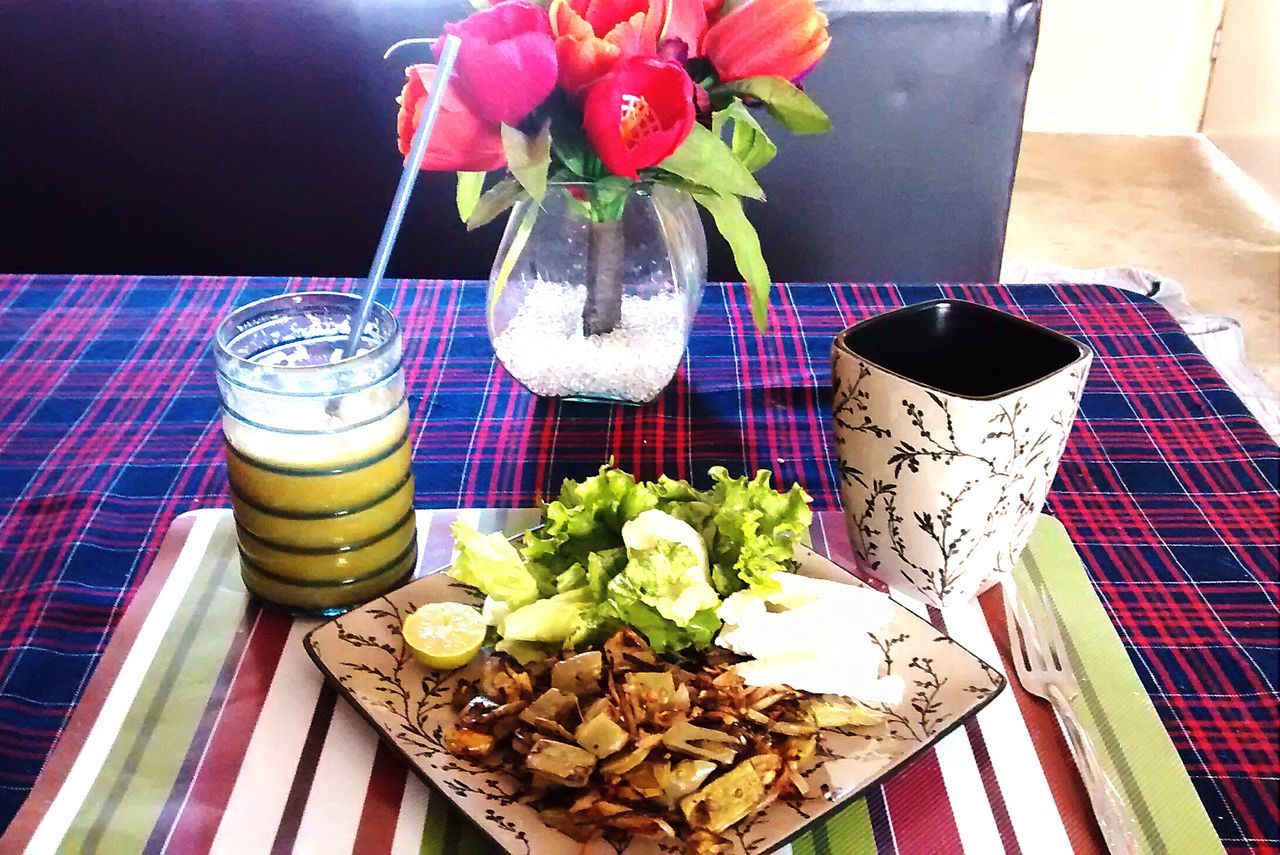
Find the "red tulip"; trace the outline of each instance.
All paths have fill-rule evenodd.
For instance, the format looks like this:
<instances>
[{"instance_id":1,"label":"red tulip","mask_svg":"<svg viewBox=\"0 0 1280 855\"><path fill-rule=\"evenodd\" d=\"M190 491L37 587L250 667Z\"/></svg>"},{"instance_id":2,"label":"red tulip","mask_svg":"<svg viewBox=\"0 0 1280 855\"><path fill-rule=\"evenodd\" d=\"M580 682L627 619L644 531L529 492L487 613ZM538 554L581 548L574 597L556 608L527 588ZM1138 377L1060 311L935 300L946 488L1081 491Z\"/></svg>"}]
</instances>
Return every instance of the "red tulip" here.
<instances>
[{"instance_id":1,"label":"red tulip","mask_svg":"<svg viewBox=\"0 0 1280 855\"><path fill-rule=\"evenodd\" d=\"M638 170L656 165L673 153L687 138L695 119L693 82L680 65L650 57L632 57L618 61L611 72L591 87L584 105L584 130L594 150L606 167L619 176L637 180Z\"/></svg>"},{"instance_id":2,"label":"red tulip","mask_svg":"<svg viewBox=\"0 0 1280 855\"><path fill-rule=\"evenodd\" d=\"M697 49L708 24L702 0L553 0L550 8L551 28L555 36L560 83L572 95L581 96L590 85L608 73L619 60L633 56L655 56L660 42L679 42L685 45L689 56L698 55Z\"/></svg>"},{"instance_id":3,"label":"red tulip","mask_svg":"<svg viewBox=\"0 0 1280 855\"><path fill-rule=\"evenodd\" d=\"M701 47L721 79L729 81L758 76L773 76L791 80L799 78L821 58L830 44L826 18L816 7L813 0L748 0L713 23L706 33Z\"/></svg>"},{"instance_id":4,"label":"red tulip","mask_svg":"<svg viewBox=\"0 0 1280 855\"><path fill-rule=\"evenodd\" d=\"M526 0L507 0L484 10L476 12L460 22L444 25L445 32L459 36L461 40L455 81L481 117L491 122L516 125L549 96L557 81L557 65L554 40L546 10ZM437 58L442 44L437 41Z\"/></svg>"},{"instance_id":5,"label":"red tulip","mask_svg":"<svg viewBox=\"0 0 1280 855\"><path fill-rule=\"evenodd\" d=\"M596 34L606 34L619 25L630 20L637 14L645 15L649 12L650 0L570 0L570 4L591 26Z\"/></svg>"},{"instance_id":6,"label":"red tulip","mask_svg":"<svg viewBox=\"0 0 1280 855\"><path fill-rule=\"evenodd\" d=\"M566 91L580 97L591 84L609 72L617 61L624 56L653 54L656 49L656 32L647 32L645 11L650 0L553 0L549 11L559 67L559 82Z\"/></svg>"},{"instance_id":7,"label":"red tulip","mask_svg":"<svg viewBox=\"0 0 1280 855\"><path fill-rule=\"evenodd\" d=\"M440 171L489 171L503 168L506 162L498 124L482 118L455 84L446 90L421 168ZM414 133L424 113L427 95L435 80L437 69L435 65L415 65L406 69L407 80L401 95L398 119L398 140L400 152L407 157Z\"/></svg>"}]
</instances>

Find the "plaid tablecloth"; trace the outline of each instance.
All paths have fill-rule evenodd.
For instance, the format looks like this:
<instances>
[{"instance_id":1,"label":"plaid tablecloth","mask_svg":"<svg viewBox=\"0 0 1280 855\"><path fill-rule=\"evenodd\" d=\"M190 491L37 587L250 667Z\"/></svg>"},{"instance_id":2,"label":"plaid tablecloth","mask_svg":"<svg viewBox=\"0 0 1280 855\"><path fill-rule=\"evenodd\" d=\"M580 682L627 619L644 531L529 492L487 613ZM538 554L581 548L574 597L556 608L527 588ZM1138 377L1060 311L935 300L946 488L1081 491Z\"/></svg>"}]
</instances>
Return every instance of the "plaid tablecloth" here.
<instances>
[{"instance_id":1,"label":"plaid tablecloth","mask_svg":"<svg viewBox=\"0 0 1280 855\"><path fill-rule=\"evenodd\" d=\"M521 506L552 490L562 476L581 476L610 456L642 476L700 477L713 463L743 470L770 467L781 481L801 480L823 510L839 506L828 429L830 336L842 326L885 309L946 294L1017 312L1088 342L1098 355L1049 507L1067 527L1223 840L1231 848L1280 848L1278 663L1280 463L1279 451L1163 309L1137 295L1097 286L1002 287L799 285L778 289L770 334L755 335L740 287L709 287L684 367L662 399L638 410L549 402L529 395L497 365L483 331L484 287L473 282L393 282L385 298L407 328L406 356L413 409L419 507ZM286 289L351 288L355 283L308 280L0 276L0 799L0 827L21 803L169 522L182 510L227 504L216 418L217 400L208 345L215 322L233 306Z\"/></svg>"}]
</instances>

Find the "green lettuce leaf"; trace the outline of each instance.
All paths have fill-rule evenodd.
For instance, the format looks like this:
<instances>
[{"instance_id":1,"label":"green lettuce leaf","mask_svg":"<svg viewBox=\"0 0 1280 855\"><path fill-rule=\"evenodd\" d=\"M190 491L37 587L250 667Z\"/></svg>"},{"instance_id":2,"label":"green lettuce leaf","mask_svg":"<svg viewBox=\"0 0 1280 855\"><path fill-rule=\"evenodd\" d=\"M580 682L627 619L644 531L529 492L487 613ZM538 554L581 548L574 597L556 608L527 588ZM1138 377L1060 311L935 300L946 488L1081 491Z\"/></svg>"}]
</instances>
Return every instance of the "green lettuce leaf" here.
<instances>
[{"instance_id":1,"label":"green lettuce leaf","mask_svg":"<svg viewBox=\"0 0 1280 855\"><path fill-rule=\"evenodd\" d=\"M477 588L487 595L516 608L537 600L541 593L539 581L514 546L500 533L481 534L465 521L459 520L452 525L452 534L459 554L448 572L450 576L460 582ZM550 580L544 581L550 588Z\"/></svg>"},{"instance_id":2,"label":"green lettuce leaf","mask_svg":"<svg viewBox=\"0 0 1280 855\"><path fill-rule=\"evenodd\" d=\"M622 573L611 582L611 586L623 579L634 592L636 597L654 609L664 618L682 627L687 626L698 612L718 606L720 600L708 577L708 570L691 548L673 542L661 542L652 548L630 551L628 563Z\"/></svg>"},{"instance_id":3,"label":"green lettuce leaf","mask_svg":"<svg viewBox=\"0 0 1280 855\"><path fill-rule=\"evenodd\" d=\"M664 475L649 487L657 499L656 508L687 523L706 538L706 529L715 509L711 504L707 494L696 489L686 481L671 479Z\"/></svg>"},{"instance_id":4,"label":"green lettuce leaf","mask_svg":"<svg viewBox=\"0 0 1280 855\"><path fill-rule=\"evenodd\" d=\"M656 505L656 498L648 485L639 483L630 474L607 465L602 466L598 474L578 482L568 479L564 482L558 502L566 508L578 508L591 513L594 518L607 527L620 533L623 524Z\"/></svg>"},{"instance_id":5,"label":"green lettuce leaf","mask_svg":"<svg viewBox=\"0 0 1280 855\"><path fill-rule=\"evenodd\" d=\"M625 550L618 548L591 553L587 558L586 568L580 563L576 563L555 577L556 593L564 593L578 590L585 591L592 602L600 603L605 598L608 581L619 572L626 562Z\"/></svg>"},{"instance_id":6,"label":"green lettuce leaf","mask_svg":"<svg viewBox=\"0 0 1280 855\"><path fill-rule=\"evenodd\" d=\"M704 649L709 646L720 623L713 610L697 613L685 628L661 615L657 609L643 601L641 593L631 581L622 573L611 582L605 608L617 624L627 625L644 635L655 652L659 654L673 653L691 648Z\"/></svg>"},{"instance_id":7,"label":"green lettuce leaf","mask_svg":"<svg viewBox=\"0 0 1280 855\"><path fill-rule=\"evenodd\" d=\"M557 594L572 595L572 602L582 604L575 622L563 641L563 647L579 647L602 640L619 626L615 613L605 605L608 583L626 562L625 549L617 548L588 554L586 568L578 562L556 577Z\"/></svg>"},{"instance_id":8,"label":"green lettuce leaf","mask_svg":"<svg viewBox=\"0 0 1280 855\"><path fill-rule=\"evenodd\" d=\"M778 589L773 573L787 570L794 555L795 544L804 538L812 521L811 498L796 484L788 493L779 493L770 486L770 472L761 469L753 479L731 478L723 467L714 467L710 472L714 485L710 493L710 501L716 508L712 521L714 531L709 544L709 557L712 563L712 583L722 597L747 586L758 593L770 593Z\"/></svg>"},{"instance_id":9,"label":"green lettuce leaf","mask_svg":"<svg viewBox=\"0 0 1280 855\"><path fill-rule=\"evenodd\" d=\"M586 584L595 602L601 602L607 597L607 587L610 580L620 572L627 562L626 550L620 548L593 553L589 556L586 571Z\"/></svg>"},{"instance_id":10,"label":"green lettuce leaf","mask_svg":"<svg viewBox=\"0 0 1280 855\"><path fill-rule=\"evenodd\" d=\"M702 491L685 482L668 478L639 483L628 474L607 466L583 481L566 480L556 500L545 506L545 525L526 534L520 551L500 534L483 535L461 521L453 527L459 556L449 575L488 594L486 611L496 617L497 649L523 658L556 648L578 648L601 641L621 626L630 626L644 635L659 654L709 647L721 624L715 613L723 597L745 588L764 594L777 590L776 572L790 568L796 541L804 539L812 518L808 496L798 486L783 494L771 488L769 473L761 470L754 478L731 478L721 466L711 470L712 488Z\"/></svg>"},{"instance_id":11,"label":"green lettuce leaf","mask_svg":"<svg viewBox=\"0 0 1280 855\"><path fill-rule=\"evenodd\" d=\"M582 564L576 563L569 568L556 576L556 593L562 593L587 586L587 579L586 572Z\"/></svg>"},{"instance_id":12,"label":"green lettuce leaf","mask_svg":"<svg viewBox=\"0 0 1280 855\"><path fill-rule=\"evenodd\" d=\"M617 619L642 634L656 653L660 654L677 652L693 645L687 632L664 618L653 608L634 598L616 597L610 601Z\"/></svg>"},{"instance_id":13,"label":"green lettuce leaf","mask_svg":"<svg viewBox=\"0 0 1280 855\"><path fill-rule=\"evenodd\" d=\"M716 613L715 609L707 609L696 614L684 629L690 640L691 646L697 649L704 649L710 646L715 636L722 624Z\"/></svg>"},{"instance_id":14,"label":"green lettuce leaf","mask_svg":"<svg viewBox=\"0 0 1280 855\"><path fill-rule=\"evenodd\" d=\"M580 631L580 625L598 605L590 599L587 589L583 588L531 602L510 612L502 622L503 639L536 642L553 642L562 644Z\"/></svg>"},{"instance_id":15,"label":"green lettuce leaf","mask_svg":"<svg viewBox=\"0 0 1280 855\"><path fill-rule=\"evenodd\" d=\"M688 545L665 540L659 540L644 548L628 549L626 566L608 582L606 602L600 614L612 616L616 622L629 625L644 635L658 653L674 652L692 647L702 649L709 646L720 624L714 613L721 600L710 583L706 560Z\"/></svg>"},{"instance_id":16,"label":"green lettuce leaf","mask_svg":"<svg viewBox=\"0 0 1280 855\"><path fill-rule=\"evenodd\" d=\"M606 602L600 605L584 611L579 622L563 644L564 648L580 648L601 642L622 626L612 608Z\"/></svg>"},{"instance_id":17,"label":"green lettuce leaf","mask_svg":"<svg viewBox=\"0 0 1280 855\"><path fill-rule=\"evenodd\" d=\"M527 665L540 660L544 660L555 654L560 645L539 643L510 639L501 639L493 647L498 652L507 654L523 665Z\"/></svg>"},{"instance_id":18,"label":"green lettuce leaf","mask_svg":"<svg viewBox=\"0 0 1280 855\"><path fill-rule=\"evenodd\" d=\"M545 507L546 522L543 526L528 533L525 538L524 555L527 560L542 562L559 573L577 563L586 565L591 554L622 547L621 526L644 510L654 507L658 501L651 490L637 483L631 475L605 465L599 473L580 482L566 479L558 498Z\"/></svg>"}]
</instances>

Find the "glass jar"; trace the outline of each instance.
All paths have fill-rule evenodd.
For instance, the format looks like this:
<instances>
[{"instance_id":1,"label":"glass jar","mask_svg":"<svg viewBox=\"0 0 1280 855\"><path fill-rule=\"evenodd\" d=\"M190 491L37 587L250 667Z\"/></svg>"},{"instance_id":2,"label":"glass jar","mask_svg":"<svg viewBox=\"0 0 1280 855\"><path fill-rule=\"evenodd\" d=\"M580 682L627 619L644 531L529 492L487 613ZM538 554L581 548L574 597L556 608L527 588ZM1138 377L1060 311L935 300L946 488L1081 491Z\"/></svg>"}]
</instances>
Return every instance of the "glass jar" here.
<instances>
[{"instance_id":1,"label":"glass jar","mask_svg":"<svg viewBox=\"0 0 1280 855\"><path fill-rule=\"evenodd\" d=\"M414 568L417 553L408 402L405 394L400 327L391 312L375 303L355 357L340 357L360 301L351 294L310 292L276 296L239 308L218 326L215 349L227 465L244 583L250 592L267 601L300 612L334 616L382 594L405 579Z\"/></svg>"},{"instance_id":2,"label":"glass jar","mask_svg":"<svg viewBox=\"0 0 1280 855\"><path fill-rule=\"evenodd\" d=\"M639 404L653 400L671 380L681 362L705 282L707 261L704 229L691 197L668 187L641 183L623 187L595 184L550 184L541 205L525 199L513 208L490 277L488 331L499 360L518 381L538 395L580 400Z\"/></svg>"}]
</instances>

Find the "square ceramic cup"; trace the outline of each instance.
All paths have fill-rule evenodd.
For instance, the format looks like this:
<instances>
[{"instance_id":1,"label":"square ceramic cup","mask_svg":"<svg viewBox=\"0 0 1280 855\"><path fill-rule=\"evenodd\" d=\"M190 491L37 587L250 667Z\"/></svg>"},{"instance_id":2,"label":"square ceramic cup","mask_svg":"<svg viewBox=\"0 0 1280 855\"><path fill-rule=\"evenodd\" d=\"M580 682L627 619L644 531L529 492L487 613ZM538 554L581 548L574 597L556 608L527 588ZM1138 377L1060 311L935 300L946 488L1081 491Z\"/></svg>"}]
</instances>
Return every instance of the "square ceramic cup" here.
<instances>
[{"instance_id":1,"label":"square ceramic cup","mask_svg":"<svg viewBox=\"0 0 1280 855\"><path fill-rule=\"evenodd\" d=\"M895 588L939 607L967 601L1009 572L1022 552L1055 475L1077 408L1092 357L1092 351L1073 339L1020 318L969 302L941 300L906 307L871 318L838 334L832 349L835 435L844 512L851 539L864 570Z\"/></svg>"}]
</instances>

